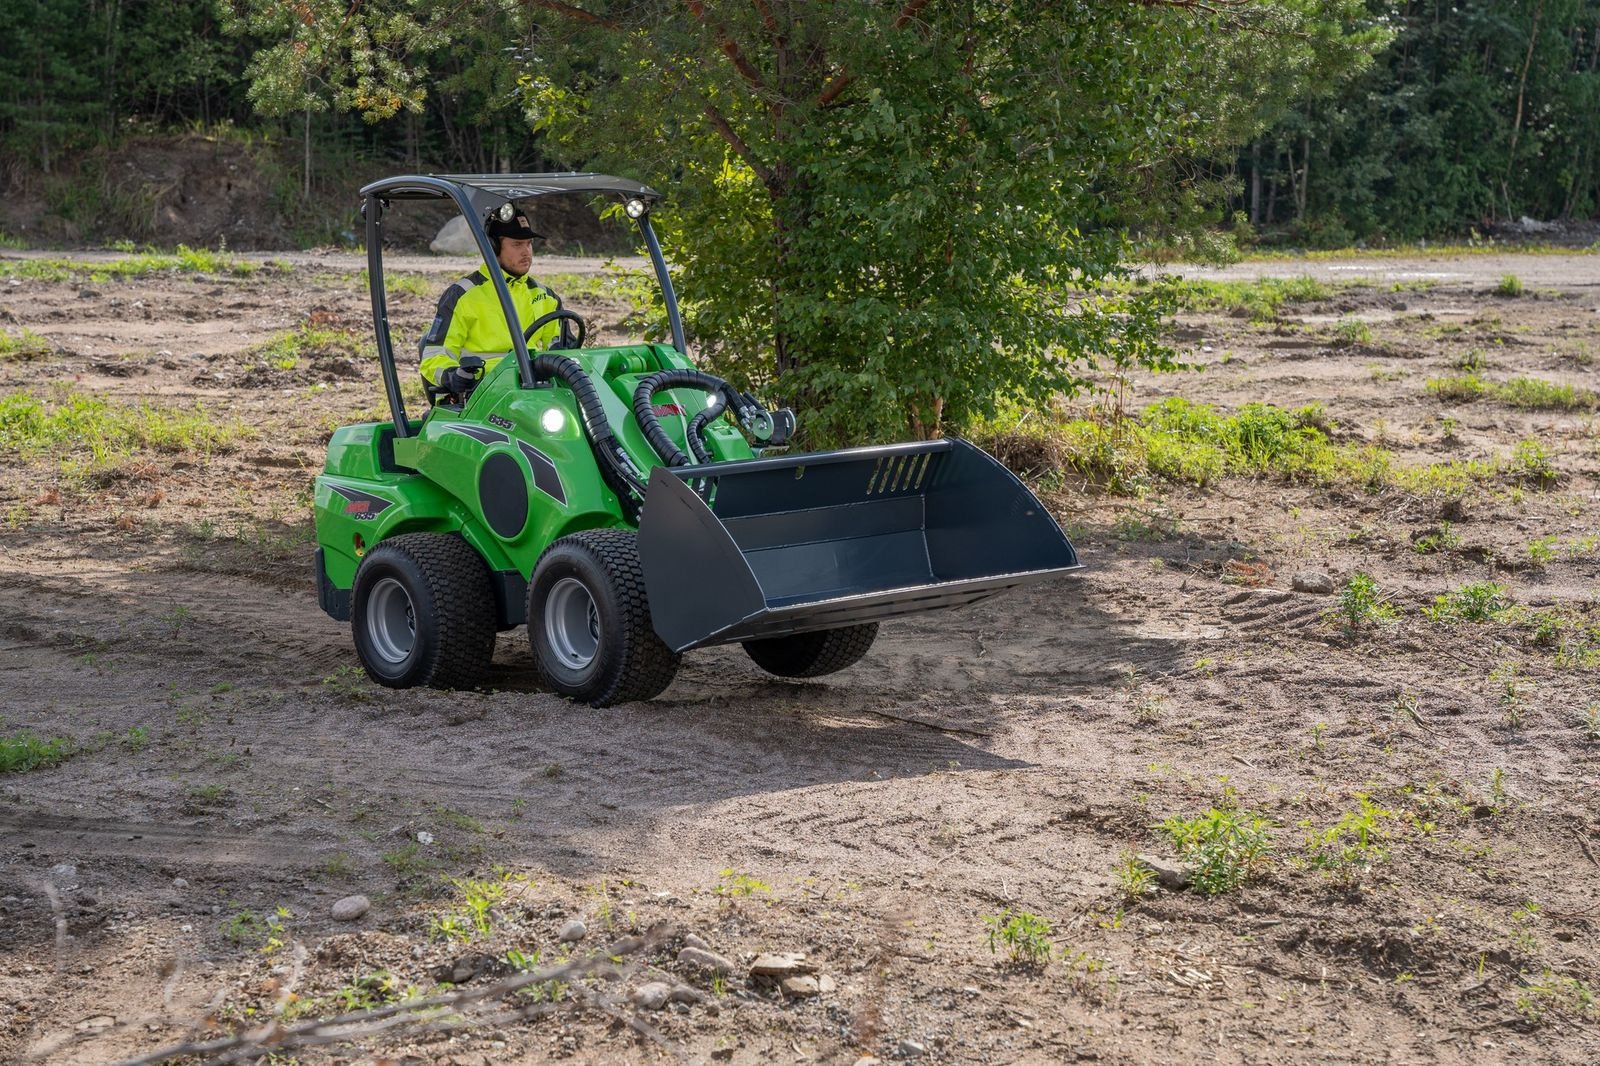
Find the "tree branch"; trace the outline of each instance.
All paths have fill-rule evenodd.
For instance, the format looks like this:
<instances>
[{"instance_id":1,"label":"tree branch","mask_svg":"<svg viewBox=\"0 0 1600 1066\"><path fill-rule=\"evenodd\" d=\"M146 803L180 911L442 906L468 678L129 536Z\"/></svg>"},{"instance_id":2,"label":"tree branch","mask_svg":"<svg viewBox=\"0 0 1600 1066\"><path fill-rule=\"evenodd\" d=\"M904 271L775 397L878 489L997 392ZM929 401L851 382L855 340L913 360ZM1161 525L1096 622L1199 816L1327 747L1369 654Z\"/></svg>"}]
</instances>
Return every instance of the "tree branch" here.
<instances>
[{"instance_id":1,"label":"tree branch","mask_svg":"<svg viewBox=\"0 0 1600 1066\"><path fill-rule=\"evenodd\" d=\"M612 20L585 10L562 0L524 0L530 5L559 13L575 20L614 30L622 30L622 25Z\"/></svg>"},{"instance_id":2,"label":"tree branch","mask_svg":"<svg viewBox=\"0 0 1600 1066\"><path fill-rule=\"evenodd\" d=\"M768 189L772 189L774 177L771 170L759 161L749 146L717 108L714 104L707 102L704 108L704 115L719 135L732 147L735 152L751 169Z\"/></svg>"},{"instance_id":3,"label":"tree branch","mask_svg":"<svg viewBox=\"0 0 1600 1066\"><path fill-rule=\"evenodd\" d=\"M854 79L853 75L847 72L840 72L823 90L816 99L815 104L819 107L826 107L834 101ZM916 16L927 4L930 0L907 0L891 24L893 29L902 29L913 20Z\"/></svg>"},{"instance_id":4,"label":"tree branch","mask_svg":"<svg viewBox=\"0 0 1600 1066\"><path fill-rule=\"evenodd\" d=\"M759 91L765 91L766 84L760 73L744 56L742 52L723 26L710 24L706 18L703 0L686 0L688 8L698 21L713 32L719 49L728 57L745 81L753 88Z\"/></svg>"}]
</instances>

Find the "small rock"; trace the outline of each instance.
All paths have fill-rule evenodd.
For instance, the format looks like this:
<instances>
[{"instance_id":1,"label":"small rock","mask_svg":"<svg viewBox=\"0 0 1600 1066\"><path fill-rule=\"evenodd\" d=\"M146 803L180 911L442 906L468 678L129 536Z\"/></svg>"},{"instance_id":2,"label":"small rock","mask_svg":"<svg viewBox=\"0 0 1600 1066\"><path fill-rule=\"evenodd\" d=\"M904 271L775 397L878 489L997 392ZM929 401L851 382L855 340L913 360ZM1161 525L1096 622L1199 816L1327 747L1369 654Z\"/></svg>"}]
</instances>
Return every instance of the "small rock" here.
<instances>
[{"instance_id":1,"label":"small rock","mask_svg":"<svg viewBox=\"0 0 1600 1066\"><path fill-rule=\"evenodd\" d=\"M581 940L586 936L587 930L585 923L576 918L565 923L558 932L558 942L565 943L571 943Z\"/></svg>"},{"instance_id":2,"label":"small rock","mask_svg":"<svg viewBox=\"0 0 1600 1066\"><path fill-rule=\"evenodd\" d=\"M735 964L730 960L713 952L698 947L685 947L678 953L677 960L679 964L710 970L726 976L734 972Z\"/></svg>"},{"instance_id":3,"label":"small rock","mask_svg":"<svg viewBox=\"0 0 1600 1066\"><path fill-rule=\"evenodd\" d=\"M1166 888L1179 889L1185 887L1190 881L1190 870L1181 863L1146 854L1138 854L1135 858L1139 864L1154 873L1159 884Z\"/></svg>"},{"instance_id":4,"label":"small rock","mask_svg":"<svg viewBox=\"0 0 1600 1066\"><path fill-rule=\"evenodd\" d=\"M874 1056L868 1055L859 1058L854 1064L854 1066L881 1066L882 1060Z\"/></svg>"},{"instance_id":5,"label":"small rock","mask_svg":"<svg viewBox=\"0 0 1600 1066\"><path fill-rule=\"evenodd\" d=\"M835 981L831 976L823 975L818 978L818 984L819 992L824 995L833 993L838 989Z\"/></svg>"},{"instance_id":6,"label":"small rock","mask_svg":"<svg viewBox=\"0 0 1600 1066\"><path fill-rule=\"evenodd\" d=\"M84 1019L78 1022L75 1027L79 1031L91 1031L109 1028L115 1024L115 1018L108 1015L96 1015Z\"/></svg>"},{"instance_id":7,"label":"small rock","mask_svg":"<svg viewBox=\"0 0 1600 1066\"><path fill-rule=\"evenodd\" d=\"M1307 570L1294 573L1290 584L1295 591L1316 594L1331 594L1334 590L1334 582L1331 576L1323 572Z\"/></svg>"},{"instance_id":8,"label":"small rock","mask_svg":"<svg viewBox=\"0 0 1600 1066\"><path fill-rule=\"evenodd\" d=\"M711 950L709 943L694 934L690 933L684 935L683 942L686 947L707 951Z\"/></svg>"},{"instance_id":9,"label":"small rock","mask_svg":"<svg viewBox=\"0 0 1600 1066\"><path fill-rule=\"evenodd\" d=\"M759 955L750 965L751 976L760 976L781 978L811 972L813 968L806 960L805 953L771 953Z\"/></svg>"},{"instance_id":10,"label":"small rock","mask_svg":"<svg viewBox=\"0 0 1600 1066\"><path fill-rule=\"evenodd\" d=\"M899 1049L902 1055L909 1058L919 1056L925 1053L927 1050L925 1046L913 1040L905 1039L900 1042Z\"/></svg>"},{"instance_id":11,"label":"small rock","mask_svg":"<svg viewBox=\"0 0 1600 1066\"><path fill-rule=\"evenodd\" d=\"M52 879L56 885L62 888L74 888L77 884L78 875L76 866L70 863L61 863L52 867L50 873Z\"/></svg>"},{"instance_id":12,"label":"small rock","mask_svg":"<svg viewBox=\"0 0 1600 1066\"><path fill-rule=\"evenodd\" d=\"M648 982L640 987L632 994L631 1000L636 1006L649 1010L659 1010L668 1002L672 994L672 988L666 982Z\"/></svg>"},{"instance_id":13,"label":"small rock","mask_svg":"<svg viewBox=\"0 0 1600 1066\"><path fill-rule=\"evenodd\" d=\"M430 832L424 831L418 831L415 836L417 842L425 846L433 844L435 838Z\"/></svg>"},{"instance_id":14,"label":"small rock","mask_svg":"<svg viewBox=\"0 0 1600 1066\"><path fill-rule=\"evenodd\" d=\"M173 889L182 891L190 886L187 880L181 877L177 877L172 880L171 885Z\"/></svg>"},{"instance_id":15,"label":"small rock","mask_svg":"<svg viewBox=\"0 0 1600 1066\"><path fill-rule=\"evenodd\" d=\"M796 998L811 998L820 994L820 987L817 979L810 976L793 976L782 979L779 986L786 995Z\"/></svg>"},{"instance_id":16,"label":"small rock","mask_svg":"<svg viewBox=\"0 0 1600 1066\"><path fill-rule=\"evenodd\" d=\"M331 912L332 918L337 921L353 921L360 918L370 910L370 901L366 896L357 894L341 898L332 905Z\"/></svg>"}]
</instances>

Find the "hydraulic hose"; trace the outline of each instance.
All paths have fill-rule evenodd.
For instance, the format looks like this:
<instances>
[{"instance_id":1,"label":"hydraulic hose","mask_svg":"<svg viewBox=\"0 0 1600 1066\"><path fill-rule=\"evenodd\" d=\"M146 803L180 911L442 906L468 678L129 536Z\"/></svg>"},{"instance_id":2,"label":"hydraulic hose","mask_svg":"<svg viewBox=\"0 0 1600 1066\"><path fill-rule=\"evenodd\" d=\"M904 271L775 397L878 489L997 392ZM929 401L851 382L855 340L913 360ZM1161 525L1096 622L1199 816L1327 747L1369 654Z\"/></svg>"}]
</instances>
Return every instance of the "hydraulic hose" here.
<instances>
[{"instance_id":1,"label":"hydraulic hose","mask_svg":"<svg viewBox=\"0 0 1600 1066\"><path fill-rule=\"evenodd\" d=\"M693 387L722 396L724 403L714 406L714 412L704 411L697 415L689 430L688 442L700 462L710 462L710 457L699 440L699 431L710 418L721 414L725 408L740 412L746 405L739 393L728 383L711 375L686 369L667 369L647 376L640 381L634 393L632 407L637 421L648 442L666 464L674 467L690 464L690 457L677 447L665 433L653 408L653 397L656 392L672 387Z\"/></svg>"},{"instance_id":2,"label":"hydraulic hose","mask_svg":"<svg viewBox=\"0 0 1600 1066\"><path fill-rule=\"evenodd\" d=\"M558 378L568 385L578 403L586 436L605 471L612 475L613 487L623 497L630 491L641 503L646 492L641 473L614 434L592 380L579 364L569 357L548 352L534 357L531 364L536 380Z\"/></svg>"}]
</instances>

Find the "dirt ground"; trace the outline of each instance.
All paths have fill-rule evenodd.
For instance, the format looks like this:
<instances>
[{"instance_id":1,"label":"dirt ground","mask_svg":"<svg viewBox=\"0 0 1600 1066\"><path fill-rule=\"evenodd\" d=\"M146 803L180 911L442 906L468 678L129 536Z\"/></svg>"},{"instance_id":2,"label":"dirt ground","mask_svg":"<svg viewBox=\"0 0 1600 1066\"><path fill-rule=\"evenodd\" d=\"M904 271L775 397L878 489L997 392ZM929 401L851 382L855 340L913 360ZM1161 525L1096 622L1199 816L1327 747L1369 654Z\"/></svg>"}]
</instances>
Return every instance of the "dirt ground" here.
<instances>
[{"instance_id":1,"label":"dirt ground","mask_svg":"<svg viewBox=\"0 0 1600 1066\"><path fill-rule=\"evenodd\" d=\"M1494 382L1524 376L1600 388L1600 275L1593 255L1424 262L1434 276L1348 289L1259 323L1227 312L1181 314L1172 334L1203 370L1135 382L1135 404L1177 395L1232 411L1248 401L1324 405L1339 440L1383 445L1403 465L1511 456L1519 440L1542 444L1558 476L1535 484L1494 476L1450 497L1234 477L1206 490L1160 485L1138 498L1100 494L1060 471L1040 482L1086 564L1072 577L956 613L889 622L866 660L838 675L796 684L765 676L734 647L696 652L659 700L594 711L538 691L522 631L504 634L486 692L382 691L359 676L348 629L319 612L312 576L308 492L331 427L379 413L376 362L328 349L280 367L259 346L308 322L367 341L360 260L330 255L231 275L0 280L0 329L39 334L50 351L0 358L0 394L72 389L122 404L195 405L238 431L208 452L148 452L106 459L6 454L0 478L0 734L68 738L76 753L56 766L0 775L0 1059L53 1064L113 1061L263 1023L301 1024L406 996L470 990L570 958L586 969L477 1005L474 1025L370 1031L273 1061L454 1063L573 1062L1593 1062L1600 1057L1600 816L1594 787L1600 763L1600 432L1594 412L1440 400L1424 387L1467 361ZM1273 850L1241 890L1213 897L1168 887L1133 895L1117 872L1131 853L1178 857L1160 822L1216 808L1256 811L1274 822ZM1373 576L1400 617L1351 637L1325 617L1336 597L1290 587L1304 570L1344 583L1358 568ZM1524 615L1482 624L1436 624L1420 612L1443 592L1486 580L1560 625L1543 632ZM403 348L415 343L451 265L417 260L419 283L390 302ZM1360 811L1372 804L1370 846L1337 871L1319 868L1306 841ZM1011 946L1052 948L1043 965L990 949L997 917L1028 913L1051 925ZM750 964L769 953L802 953L815 981L786 993ZM607 340L635 328L624 304L576 298ZM679 960L691 935L732 965L722 976ZM661 1010L634 1005L640 987L660 980L677 993ZM1246 276L1318 272L1325 262L1234 267ZM372 907L354 922L333 919L333 902L360 893ZM1529 281L1520 298L1492 291L1512 271ZM1366 340L1334 335L1352 319L1370 327ZM563 260L535 272L592 272Z\"/></svg>"}]
</instances>

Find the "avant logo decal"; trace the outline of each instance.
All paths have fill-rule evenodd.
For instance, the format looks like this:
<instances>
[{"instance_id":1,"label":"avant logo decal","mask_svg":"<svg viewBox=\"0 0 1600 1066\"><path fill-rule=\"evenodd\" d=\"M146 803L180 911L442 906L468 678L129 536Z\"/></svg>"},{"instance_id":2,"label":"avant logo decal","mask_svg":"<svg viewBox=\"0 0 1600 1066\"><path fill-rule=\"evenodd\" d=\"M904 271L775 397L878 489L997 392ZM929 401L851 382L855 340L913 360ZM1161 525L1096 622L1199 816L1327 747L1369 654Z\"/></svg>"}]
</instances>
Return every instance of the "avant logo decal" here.
<instances>
[{"instance_id":1,"label":"avant logo decal","mask_svg":"<svg viewBox=\"0 0 1600 1066\"><path fill-rule=\"evenodd\" d=\"M329 482L329 488L347 501L342 513L358 521L371 521L394 504L392 501L360 490Z\"/></svg>"}]
</instances>

